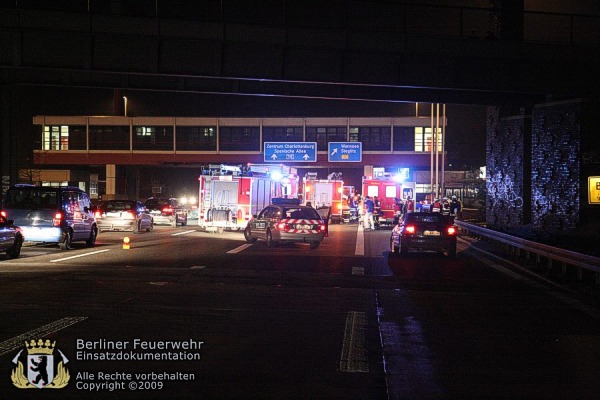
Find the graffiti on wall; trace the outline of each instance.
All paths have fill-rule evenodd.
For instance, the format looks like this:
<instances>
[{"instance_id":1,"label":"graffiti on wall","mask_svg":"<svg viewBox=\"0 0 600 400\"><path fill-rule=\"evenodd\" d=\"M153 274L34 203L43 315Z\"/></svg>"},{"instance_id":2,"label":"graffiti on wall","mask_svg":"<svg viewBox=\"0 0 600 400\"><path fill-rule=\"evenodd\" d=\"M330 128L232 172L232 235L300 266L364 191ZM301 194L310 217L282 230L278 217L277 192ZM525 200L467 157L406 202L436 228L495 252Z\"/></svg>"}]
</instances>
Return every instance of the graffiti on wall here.
<instances>
[{"instance_id":1,"label":"graffiti on wall","mask_svg":"<svg viewBox=\"0 0 600 400\"><path fill-rule=\"evenodd\" d=\"M487 185L488 195L494 207L500 203L517 208L523 208L523 199L514 189L515 185L513 179L509 176L503 177L501 173L498 172L487 180Z\"/></svg>"}]
</instances>

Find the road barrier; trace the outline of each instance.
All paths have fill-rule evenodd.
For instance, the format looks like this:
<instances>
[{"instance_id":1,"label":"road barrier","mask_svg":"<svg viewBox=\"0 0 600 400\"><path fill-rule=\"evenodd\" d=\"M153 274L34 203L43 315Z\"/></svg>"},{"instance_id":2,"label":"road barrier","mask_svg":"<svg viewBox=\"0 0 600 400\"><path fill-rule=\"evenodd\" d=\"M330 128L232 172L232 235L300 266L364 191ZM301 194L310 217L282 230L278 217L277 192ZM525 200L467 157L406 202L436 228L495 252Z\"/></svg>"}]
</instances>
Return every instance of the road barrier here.
<instances>
[{"instance_id":1,"label":"road barrier","mask_svg":"<svg viewBox=\"0 0 600 400\"><path fill-rule=\"evenodd\" d=\"M600 258L571 251L551 246L499 232L480 226L457 220L455 222L460 228L463 234L491 240L501 244L513 257L522 258L527 262L534 259L536 265L543 265L545 259L547 268L551 270L558 268L559 275L566 277L571 269L575 272L575 276L578 281L582 281L586 272L595 274L595 284L600 286Z\"/></svg>"}]
</instances>

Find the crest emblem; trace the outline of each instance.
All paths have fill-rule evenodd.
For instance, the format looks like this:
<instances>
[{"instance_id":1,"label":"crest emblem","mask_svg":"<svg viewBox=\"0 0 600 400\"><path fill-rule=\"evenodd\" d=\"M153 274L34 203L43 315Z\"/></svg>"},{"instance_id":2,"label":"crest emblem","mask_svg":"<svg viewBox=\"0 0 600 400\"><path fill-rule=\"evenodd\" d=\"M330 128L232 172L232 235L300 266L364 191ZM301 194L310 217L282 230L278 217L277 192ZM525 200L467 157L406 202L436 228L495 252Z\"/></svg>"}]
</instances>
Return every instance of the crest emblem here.
<instances>
[{"instance_id":1,"label":"crest emblem","mask_svg":"<svg viewBox=\"0 0 600 400\"><path fill-rule=\"evenodd\" d=\"M56 366L54 353L56 342L54 341L38 339L24 342L27 350L27 371L25 374L23 363L19 360L22 350L14 357L13 363L18 366L12 371L11 378L14 386L22 389L35 388L41 389L46 388L50 388L59 389L64 387L68 384L70 377L68 370L63 366L69 361L60 350L56 349L60 355L61 360Z\"/></svg>"}]
</instances>

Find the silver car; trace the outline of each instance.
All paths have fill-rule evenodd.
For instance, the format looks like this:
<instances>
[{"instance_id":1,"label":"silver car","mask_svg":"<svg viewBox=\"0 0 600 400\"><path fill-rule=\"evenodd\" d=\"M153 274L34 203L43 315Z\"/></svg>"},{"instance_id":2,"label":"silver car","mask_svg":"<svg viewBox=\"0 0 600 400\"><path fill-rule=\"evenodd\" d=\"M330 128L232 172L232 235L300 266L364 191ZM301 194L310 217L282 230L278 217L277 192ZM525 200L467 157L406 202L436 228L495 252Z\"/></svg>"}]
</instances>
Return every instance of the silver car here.
<instances>
[{"instance_id":1,"label":"silver car","mask_svg":"<svg viewBox=\"0 0 600 400\"><path fill-rule=\"evenodd\" d=\"M247 242L254 243L258 239L265 240L268 246L272 246L279 242L303 242L310 243L311 249L316 249L328 233L328 229L327 223L314 208L307 206L302 206L294 199L273 199L274 203L268 206L260 212L260 214L249 221L244 231L244 235Z\"/></svg>"},{"instance_id":2,"label":"silver car","mask_svg":"<svg viewBox=\"0 0 600 400\"><path fill-rule=\"evenodd\" d=\"M130 231L138 233L143 231L150 232L153 228L153 217L148 212L145 206L140 201L126 200L111 200L104 203L96 209L95 213L98 229L101 231Z\"/></svg>"},{"instance_id":3,"label":"silver car","mask_svg":"<svg viewBox=\"0 0 600 400\"><path fill-rule=\"evenodd\" d=\"M19 257L24 239L20 228L13 225L13 220L7 220L4 216L0 215L0 251L5 252L11 258L15 258Z\"/></svg>"}]
</instances>

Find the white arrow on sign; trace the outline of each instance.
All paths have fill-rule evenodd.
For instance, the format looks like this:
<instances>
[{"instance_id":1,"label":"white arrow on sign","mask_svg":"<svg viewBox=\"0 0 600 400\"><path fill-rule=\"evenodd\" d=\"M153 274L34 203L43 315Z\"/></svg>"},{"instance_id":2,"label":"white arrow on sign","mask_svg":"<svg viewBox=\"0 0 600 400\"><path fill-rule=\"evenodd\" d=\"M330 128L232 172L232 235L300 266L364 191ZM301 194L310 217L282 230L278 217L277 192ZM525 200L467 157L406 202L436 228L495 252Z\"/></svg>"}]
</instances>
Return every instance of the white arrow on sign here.
<instances>
[{"instance_id":1,"label":"white arrow on sign","mask_svg":"<svg viewBox=\"0 0 600 400\"><path fill-rule=\"evenodd\" d=\"M270 157L274 160L278 158L276 154L274 154Z\"/></svg>"},{"instance_id":2,"label":"white arrow on sign","mask_svg":"<svg viewBox=\"0 0 600 400\"><path fill-rule=\"evenodd\" d=\"M305 159L303 160L307 160L311 157L309 155L305 153L303 157Z\"/></svg>"},{"instance_id":3,"label":"white arrow on sign","mask_svg":"<svg viewBox=\"0 0 600 400\"><path fill-rule=\"evenodd\" d=\"M338 150L338 148L334 148L330 155L332 156L336 154Z\"/></svg>"}]
</instances>

